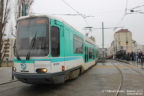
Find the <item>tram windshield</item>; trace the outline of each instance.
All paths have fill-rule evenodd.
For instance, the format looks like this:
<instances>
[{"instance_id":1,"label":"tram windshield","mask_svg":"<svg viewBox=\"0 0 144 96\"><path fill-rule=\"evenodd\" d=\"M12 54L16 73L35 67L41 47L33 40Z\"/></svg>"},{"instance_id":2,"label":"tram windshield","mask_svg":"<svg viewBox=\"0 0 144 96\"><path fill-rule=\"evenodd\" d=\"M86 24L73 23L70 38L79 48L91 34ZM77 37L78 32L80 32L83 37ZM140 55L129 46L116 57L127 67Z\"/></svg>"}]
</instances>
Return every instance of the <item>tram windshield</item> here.
<instances>
[{"instance_id":1,"label":"tram windshield","mask_svg":"<svg viewBox=\"0 0 144 96\"><path fill-rule=\"evenodd\" d=\"M31 18L25 19L18 21L17 30L16 47L15 54L19 55L20 56L27 56L25 55L30 54L30 56L47 56L49 52L49 34L48 19L44 17L38 17L34 18Z\"/></svg>"}]
</instances>

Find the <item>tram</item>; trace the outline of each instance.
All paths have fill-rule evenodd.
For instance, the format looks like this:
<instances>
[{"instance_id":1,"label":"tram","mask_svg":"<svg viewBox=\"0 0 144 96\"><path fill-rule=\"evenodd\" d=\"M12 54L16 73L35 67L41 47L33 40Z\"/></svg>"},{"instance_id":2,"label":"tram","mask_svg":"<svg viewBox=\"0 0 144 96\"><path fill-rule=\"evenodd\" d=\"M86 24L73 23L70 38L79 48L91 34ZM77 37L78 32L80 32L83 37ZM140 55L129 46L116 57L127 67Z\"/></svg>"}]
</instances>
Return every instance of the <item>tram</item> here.
<instances>
[{"instance_id":1,"label":"tram","mask_svg":"<svg viewBox=\"0 0 144 96\"><path fill-rule=\"evenodd\" d=\"M13 73L16 78L22 82L32 84L54 84L63 83L67 80L76 78L83 72L92 66L97 63L98 57L98 48L95 43L94 41L83 35L71 26L65 22L51 16L43 15L37 15L33 16L26 16L22 17L17 20L17 27L16 40L15 44L14 49L15 56L14 61Z\"/></svg>"}]
</instances>

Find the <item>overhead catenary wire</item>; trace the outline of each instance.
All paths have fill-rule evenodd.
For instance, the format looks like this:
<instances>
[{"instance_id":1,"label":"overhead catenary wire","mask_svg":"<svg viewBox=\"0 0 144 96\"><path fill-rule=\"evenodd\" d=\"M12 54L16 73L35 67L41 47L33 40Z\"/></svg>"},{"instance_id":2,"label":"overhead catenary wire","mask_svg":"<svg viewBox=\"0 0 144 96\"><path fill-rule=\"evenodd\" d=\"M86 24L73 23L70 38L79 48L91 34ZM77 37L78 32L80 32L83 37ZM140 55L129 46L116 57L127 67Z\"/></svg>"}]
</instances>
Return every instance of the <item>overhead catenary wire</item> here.
<instances>
[{"instance_id":1,"label":"overhead catenary wire","mask_svg":"<svg viewBox=\"0 0 144 96\"><path fill-rule=\"evenodd\" d=\"M75 9L69 4L64 0L62 0L64 4L65 4L78 14L80 16L83 18L85 23L89 26L89 25L86 19L87 16L86 16Z\"/></svg>"},{"instance_id":2,"label":"overhead catenary wire","mask_svg":"<svg viewBox=\"0 0 144 96\"><path fill-rule=\"evenodd\" d=\"M102 29L110 29L119 28L123 28L123 26L121 27L105 27ZM85 27L85 29L92 29L90 30L95 29L101 29L103 28L99 28L89 27Z\"/></svg>"},{"instance_id":3,"label":"overhead catenary wire","mask_svg":"<svg viewBox=\"0 0 144 96\"><path fill-rule=\"evenodd\" d=\"M144 12L141 10L129 10L133 13L130 14L137 13L144 14Z\"/></svg>"},{"instance_id":4,"label":"overhead catenary wire","mask_svg":"<svg viewBox=\"0 0 144 96\"><path fill-rule=\"evenodd\" d=\"M140 8L144 7L144 3L143 5L141 5L134 7L130 9L129 9L131 13L131 14L136 13L144 14L144 11L140 10Z\"/></svg>"},{"instance_id":5,"label":"overhead catenary wire","mask_svg":"<svg viewBox=\"0 0 144 96\"><path fill-rule=\"evenodd\" d=\"M131 9L135 9L139 8L144 7L144 5L139 5L141 6L137 6Z\"/></svg>"},{"instance_id":6,"label":"overhead catenary wire","mask_svg":"<svg viewBox=\"0 0 144 96\"><path fill-rule=\"evenodd\" d=\"M64 0L62 0L65 4L73 10L78 14L81 15L81 13L75 9L69 4Z\"/></svg>"},{"instance_id":7,"label":"overhead catenary wire","mask_svg":"<svg viewBox=\"0 0 144 96\"><path fill-rule=\"evenodd\" d=\"M144 4L142 5L137 6L130 9L128 9L128 0L126 0L126 3L125 12L119 24L121 24L121 23L124 19L126 16L127 15L131 14L136 13L144 14L144 12L141 10L135 10L142 7L144 7ZM131 11L129 13L126 11Z\"/></svg>"},{"instance_id":8,"label":"overhead catenary wire","mask_svg":"<svg viewBox=\"0 0 144 96\"><path fill-rule=\"evenodd\" d=\"M127 14L128 6L128 0L126 0L125 9L124 10L124 14L121 19L119 23L117 24L120 25L125 18L128 13Z\"/></svg>"}]
</instances>

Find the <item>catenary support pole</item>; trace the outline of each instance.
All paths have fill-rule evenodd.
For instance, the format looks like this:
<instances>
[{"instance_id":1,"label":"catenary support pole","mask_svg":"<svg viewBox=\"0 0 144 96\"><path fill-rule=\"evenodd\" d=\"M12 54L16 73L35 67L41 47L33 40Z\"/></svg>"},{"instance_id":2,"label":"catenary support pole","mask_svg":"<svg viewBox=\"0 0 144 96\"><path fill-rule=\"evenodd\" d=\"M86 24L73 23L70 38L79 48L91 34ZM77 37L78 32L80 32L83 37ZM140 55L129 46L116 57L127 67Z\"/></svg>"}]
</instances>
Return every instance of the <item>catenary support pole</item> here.
<instances>
[{"instance_id":1,"label":"catenary support pole","mask_svg":"<svg viewBox=\"0 0 144 96\"><path fill-rule=\"evenodd\" d=\"M105 60L104 55L104 50L105 52L104 47L104 23L102 21L102 62L104 63Z\"/></svg>"}]
</instances>

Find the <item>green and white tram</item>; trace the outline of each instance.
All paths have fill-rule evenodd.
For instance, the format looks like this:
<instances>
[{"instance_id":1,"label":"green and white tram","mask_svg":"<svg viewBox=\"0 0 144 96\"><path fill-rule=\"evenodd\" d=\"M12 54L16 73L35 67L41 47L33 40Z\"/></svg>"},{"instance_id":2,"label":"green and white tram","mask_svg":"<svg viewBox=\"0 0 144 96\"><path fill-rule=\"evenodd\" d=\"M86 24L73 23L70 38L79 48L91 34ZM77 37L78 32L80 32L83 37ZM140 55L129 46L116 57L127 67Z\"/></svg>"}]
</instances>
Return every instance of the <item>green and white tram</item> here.
<instances>
[{"instance_id":1,"label":"green and white tram","mask_svg":"<svg viewBox=\"0 0 144 96\"><path fill-rule=\"evenodd\" d=\"M55 18L48 16L43 15L39 16L27 16L19 18L17 22L17 31L15 47L14 71L14 76L19 80L25 83L35 84L50 83L63 83L64 81L78 77L78 75L89 68L95 64L98 58L98 49L94 41L91 40L80 33L72 27L66 23L62 21Z\"/></svg>"}]
</instances>

